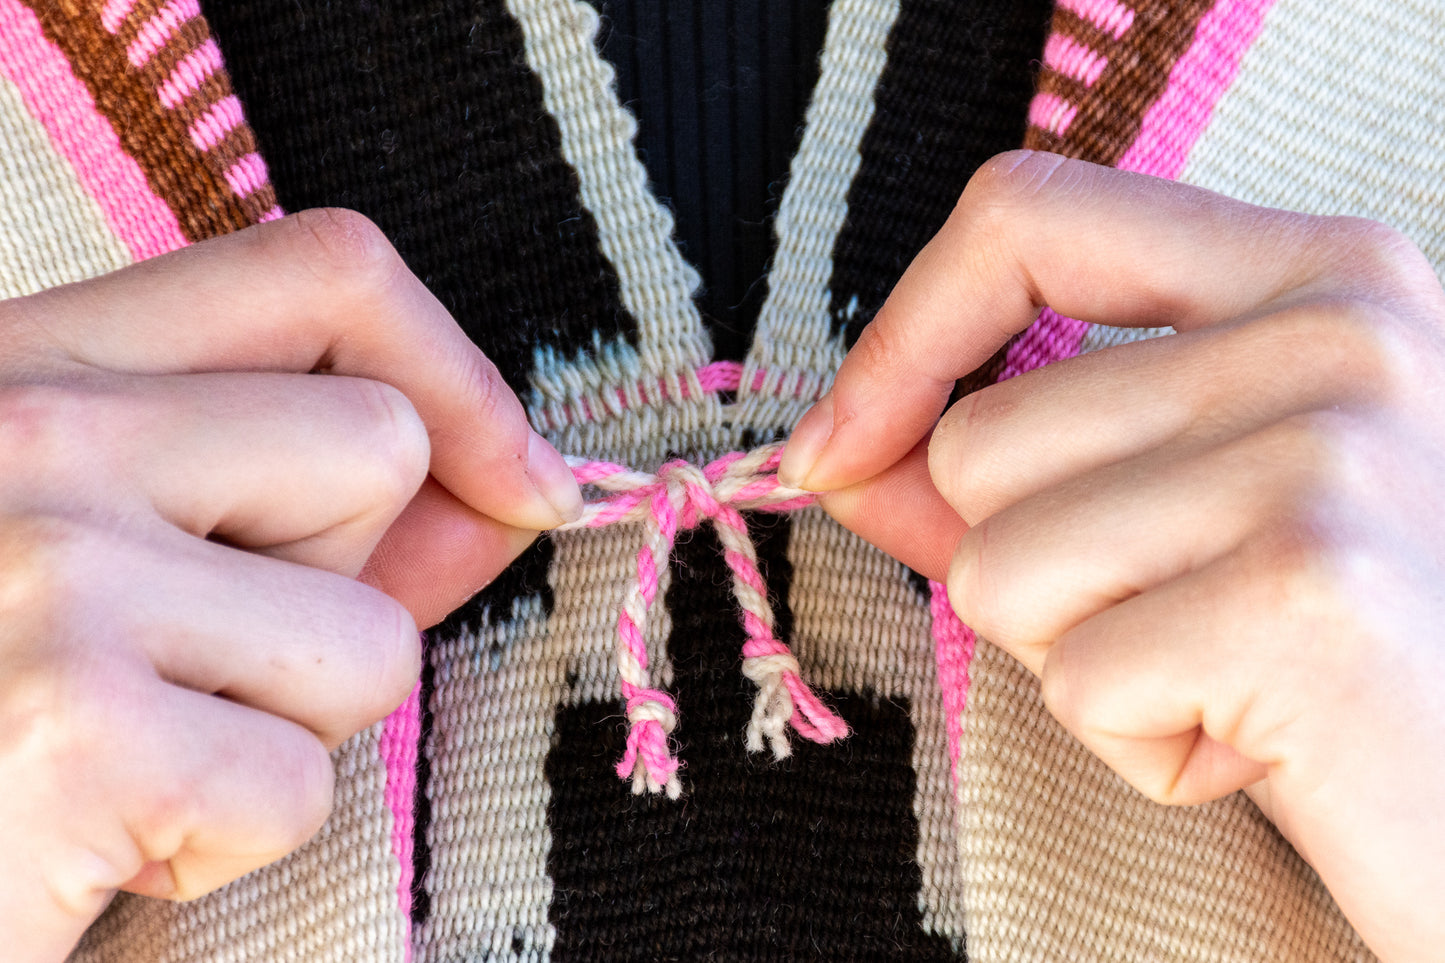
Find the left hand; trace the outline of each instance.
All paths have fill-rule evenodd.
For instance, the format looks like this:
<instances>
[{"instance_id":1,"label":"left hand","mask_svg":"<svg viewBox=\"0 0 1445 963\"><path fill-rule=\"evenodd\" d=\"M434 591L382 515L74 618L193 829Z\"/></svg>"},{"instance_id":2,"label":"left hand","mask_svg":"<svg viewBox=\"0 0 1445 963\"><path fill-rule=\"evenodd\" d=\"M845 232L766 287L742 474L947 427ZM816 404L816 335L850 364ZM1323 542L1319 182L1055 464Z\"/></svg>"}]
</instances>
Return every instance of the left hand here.
<instances>
[{"instance_id":1,"label":"left hand","mask_svg":"<svg viewBox=\"0 0 1445 963\"><path fill-rule=\"evenodd\" d=\"M1041 677L1045 705L1073 734L1139 790L1162 803L1199 803L1245 787L1318 873L1367 942L1386 960L1436 959L1445 932L1445 513L1438 504L1445 489L1445 294L1428 263L1406 239L1376 223L1260 209L1193 188L1038 153L996 157L973 179L946 225L916 259L840 369L832 391L798 424L781 469L785 482L831 493L823 505L843 523L931 578L945 578L961 618ZM1031 322L1042 304L1083 320L1130 326L1174 326L1180 333L1061 362L966 396L939 420L954 383Z\"/></svg>"}]
</instances>

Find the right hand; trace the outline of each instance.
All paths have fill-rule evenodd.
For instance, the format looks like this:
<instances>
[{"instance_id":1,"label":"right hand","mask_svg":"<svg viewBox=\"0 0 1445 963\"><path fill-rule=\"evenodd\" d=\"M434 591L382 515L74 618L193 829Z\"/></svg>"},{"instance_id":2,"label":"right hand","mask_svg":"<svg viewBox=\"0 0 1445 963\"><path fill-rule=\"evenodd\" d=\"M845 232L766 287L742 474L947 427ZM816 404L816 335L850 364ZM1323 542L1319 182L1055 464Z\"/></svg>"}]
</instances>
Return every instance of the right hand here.
<instances>
[{"instance_id":1,"label":"right hand","mask_svg":"<svg viewBox=\"0 0 1445 963\"><path fill-rule=\"evenodd\" d=\"M330 811L334 776L327 751L392 711L416 683L421 656L417 627L435 622L502 570L537 534L580 510L580 494L559 455L529 429L523 409L498 374L368 221L348 211L311 211L194 246L99 278L0 304L0 786L0 926L9 960L61 960L118 889L187 900L294 850L317 830Z\"/></svg>"}]
</instances>

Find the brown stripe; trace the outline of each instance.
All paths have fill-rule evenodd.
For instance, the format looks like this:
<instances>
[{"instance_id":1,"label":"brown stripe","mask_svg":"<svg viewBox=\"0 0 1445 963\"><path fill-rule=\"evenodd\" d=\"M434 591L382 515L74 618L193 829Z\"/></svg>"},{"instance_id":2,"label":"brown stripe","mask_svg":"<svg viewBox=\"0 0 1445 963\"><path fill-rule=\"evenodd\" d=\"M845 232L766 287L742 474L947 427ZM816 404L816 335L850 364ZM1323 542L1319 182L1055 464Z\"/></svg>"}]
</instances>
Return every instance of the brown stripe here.
<instances>
[{"instance_id":1,"label":"brown stripe","mask_svg":"<svg viewBox=\"0 0 1445 963\"><path fill-rule=\"evenodd\" d=\"M219 163L192 145L187 128L191 119L210 106L209 96L229 94L231 85L223 73L211 79L182 110L167 110L160 105L152 79L160 59L172 65L194 46L178 53L174 48L182 37L196 45L210 36L208 27L202 19L187 24L142 72L131 69L126 59L124 44L101 27L98 2L67 12L64 5L45 0L23 0L38 17L48 38L66 55L77 77L86 85L101 113L109 120L127 153L138 162L152 190L171 207L187 239L194 241L229 232L255 222L255 203L243 205L226 184Z\"/></svg>"},{"instance_id":2,"label":"brown stripe","mask_svg":"<svg viewBox=\"0 0 1445 963\"><path fill-rule=\"evenodd\" d=\"M1093 87L1085 90L1079 83L1048 69L1041 71L1038 90L1065 98L1078 106L1078 112L1062 139L1031 124L1024 141L1027 147L1048 150L1112 166L1138 137L1144 114L1165 90L1172 68L1193 41L1200 18L1213 6L1214 0L1145 0L1135 5L1136 17L1129 31L1118 41L1067 11L1056 10L1050 31L1068 36L1108 56L1108 65Z\"/></svg>"}]
</instances>

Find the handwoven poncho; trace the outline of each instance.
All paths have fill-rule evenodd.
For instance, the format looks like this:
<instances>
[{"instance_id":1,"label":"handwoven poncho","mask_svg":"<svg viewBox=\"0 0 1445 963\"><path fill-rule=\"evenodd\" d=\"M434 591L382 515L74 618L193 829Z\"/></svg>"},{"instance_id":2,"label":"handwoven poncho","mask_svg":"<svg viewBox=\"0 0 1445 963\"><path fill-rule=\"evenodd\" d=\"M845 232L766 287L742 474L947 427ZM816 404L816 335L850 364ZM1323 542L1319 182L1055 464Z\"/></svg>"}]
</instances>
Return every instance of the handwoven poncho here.
<instances>
[{"instance_id":1,"label":"handwoven poncho","mask_svg":"<svg viewBox=\"0 0 1445 963\"><path fill-rule=\"evenodd\" d=\"M1022 143L1214 188L1256 203L1382 218L1410 234L1437 266L1445 264L1445 71L1439 70L1445 4L1420 0L994 0L845 0L792 4L807 83L792 140L747 148L744 130L698 112L707 150L756 157L773 193L732 203L762 231L766 278L722 277L720 247L690 263L657 185L702 177L678 198L725 189L718 175L639 156L635 110L654 133L669 115L652 100L620 96L593 4L556 0L0 0L0 295L11 296L86 277L306 206L348 205L372 217L523 398L535 426L565 453L658 477L664 463L701 466L785 438L984 158ZM1048 716L1026 671L955 621L942 593L808 506L741 514L776 638L847 737L815 741L785 732L787 759L747 746L760 684L742 672L748 634L735 575L712 521L694 516L656 565L655 597L639 629L650 686L669 700L679 793L637 793L616 771L628 748L628 706L618 679L619 613L638 581L647 525L635 520L546 536L482 594L430 633L420 689L394 715L338 748L336 810L318 836L291 856L188 905L120 897L75 953L78 961L297 961L339 963L546 960L1358 960L1369 956L1307 867L1242 796L1187 810L1150 804L1090 756ZM1136 336L1048 313L971 380L977 385ZM671 1L707 29L766 47L769 2ZM633 49L620 73L634 91L685 62Z\"/></svg>"}]
</instances>

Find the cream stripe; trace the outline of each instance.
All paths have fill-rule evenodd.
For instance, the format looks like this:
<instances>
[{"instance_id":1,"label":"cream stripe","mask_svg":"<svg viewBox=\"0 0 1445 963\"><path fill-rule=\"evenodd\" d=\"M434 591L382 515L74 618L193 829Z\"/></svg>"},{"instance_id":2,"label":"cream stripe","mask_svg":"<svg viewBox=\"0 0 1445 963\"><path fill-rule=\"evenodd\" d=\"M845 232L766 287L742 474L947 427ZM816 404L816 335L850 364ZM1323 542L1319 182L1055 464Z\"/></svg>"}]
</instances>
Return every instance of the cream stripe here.
<instances>
[{"instance_id":1,"label":"cream stripe","mask_svg":"<svg viewBox=\"0 0 1445 963\"><path fill-rule=\"evenodd\" d=\"M28 113L18 89L10 81L0 78L0 189L0 298L8 298L102 274L131 263L131 255L122 241L111 231L99 206L86 193L66 160L54 149L42 124Z\"/></svg>"},{"instance_id":2,"label":"cream stripe","mask_svg":"<svg viewBox=\"0 0 1445 963\"><path fill-rule=\"evenodd\" d=\"M817 85L806 114L804 136L792 166L775 227L779 241L753 348L749 355L740 410L742 422L765 430L786 431L830 381L845 352L841 337L833 337L829 310L833 247L847 215L847 194L861 163L860 145L874 111L874 91L886 61L886 40L899 12L899 0L836 0L831 7ZM794 401L772 398L780 380L801 376L803 386ZM756 393L749 393L756 370L766 371L766 379Z\"/></svg>"},{"instance_id":3,"label":"cream stripe","mask_svg":"<svg viewBox=\"0 0 1445 963\"><path fill-rule=\"evenodd\" d=\"M1440 52L1445 41L1445 5L1437 0L1403 0L1384 4L1368 0L1279 0L1266 18L1263 34L1243 59L1239 78L1219 103L1211 123L1194 148L1181 179L1256 203L1319 213L1359 215L1386 221L1413 237L1440 271L1445 267L1445 72L1440 69Z\"/></svg>"},{"instance_id":4,"label":"cream stripe","mask_svg":"<svg viewBox=\"0 0 1445 963\"><path fill-rule=\"evenodd\" d=\"M542 81L545 105L560 127L563 153L578 175L582 203L597 222L601 250L619 275L621 299L640 327L641 341L634 356L640 367L632 375L666 376L694 369L710 360L711 344L691 295L700 284L697 272L684 260L672 238L673 221L670 213L648 192L646 171L632 148L636 119L619 104L614 87L614 70L599 54L594 43L600 19L593 7L579 0L509 0L508 7L523 29L529 63ZM580 359L541 359L537 379L568 378L567 372L550 370L557 365L588 365Z\"/></svg>"}]
</instances>

